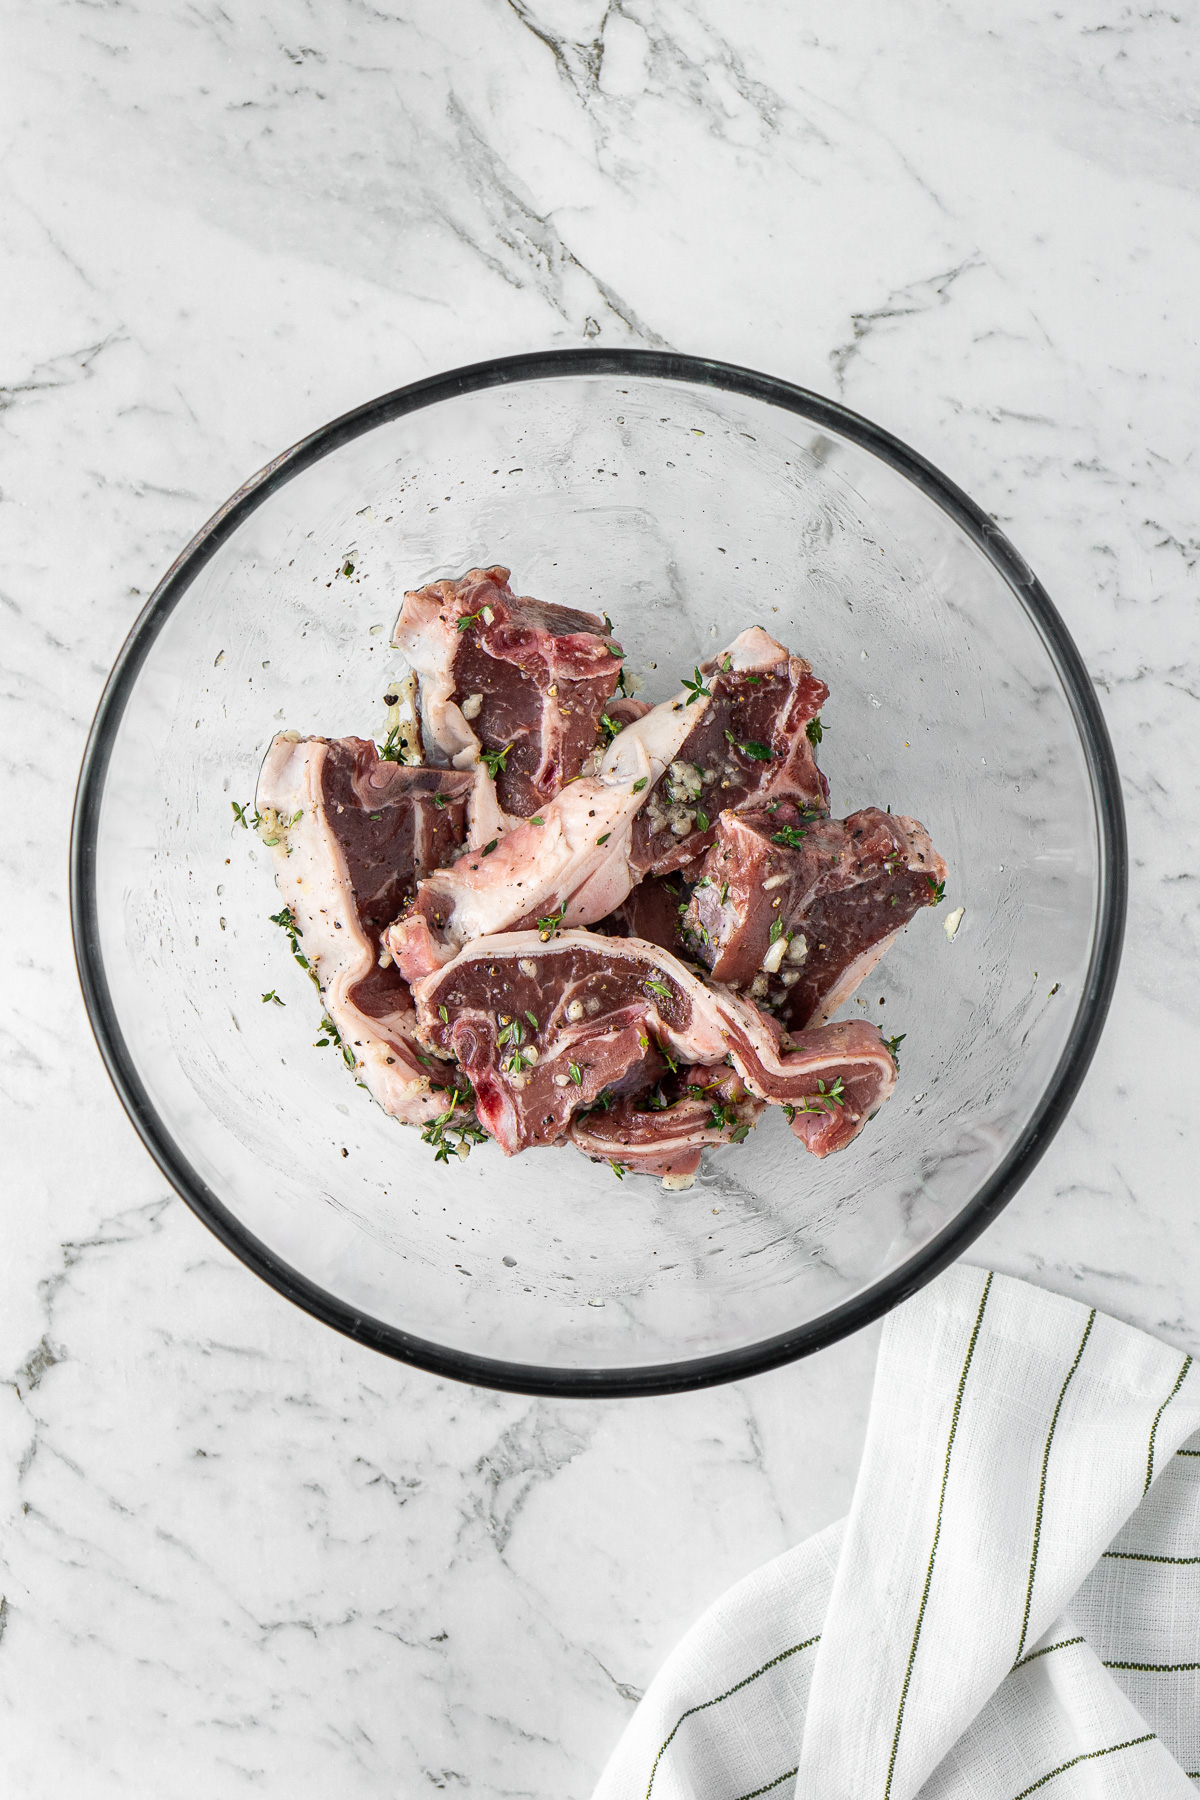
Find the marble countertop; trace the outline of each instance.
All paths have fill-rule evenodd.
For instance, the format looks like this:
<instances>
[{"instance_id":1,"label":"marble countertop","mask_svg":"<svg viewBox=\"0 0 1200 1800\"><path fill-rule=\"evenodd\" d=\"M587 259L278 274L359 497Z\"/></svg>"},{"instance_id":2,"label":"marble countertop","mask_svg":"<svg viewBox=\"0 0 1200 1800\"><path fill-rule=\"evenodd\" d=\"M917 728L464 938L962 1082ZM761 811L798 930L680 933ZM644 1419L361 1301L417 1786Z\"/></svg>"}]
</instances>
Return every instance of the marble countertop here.
<instances>
[{"instance_id":1,"label":"marble countertop","mask_svg":"<svg viewBox=\"0 0 1200 1800\"><path fill-rule=\"evenodd\" d=\"M1042 1164L971 1256L1084 1298L1190 1348L1200 1347L1200 1237L1193 1183L1200 1058L1196 745L1199 732L1196 296L1200 288L1195 15L1088 0L1044 10L926 1L845 9L707 0L269 0L250 10L203 0L9 7L0 192L8 265L0 359L4 787L11 822L0 866L10 946L0 1068L5 1204L1 1412L0 1784L14 1799L458 1794L582 1800L657 1663L697 1613L732 1580L845 1510L864 1428L876 1332L746 1385L672 1399L577 1405L478 1393L391 1364L319 1327L256 1282L169 1193L127 1124L96 1056L73 978L65 851L78 756L106 671L146 594L185 541L243 477L304 432L373 394L454 364L550 344L660 344L753 365L840 397L918 446L997 516L1047 584L1092 670L1123 769L1133 855L1130 934L1110 1027L1074 1110Z\"/></svg>"}]
</instances>

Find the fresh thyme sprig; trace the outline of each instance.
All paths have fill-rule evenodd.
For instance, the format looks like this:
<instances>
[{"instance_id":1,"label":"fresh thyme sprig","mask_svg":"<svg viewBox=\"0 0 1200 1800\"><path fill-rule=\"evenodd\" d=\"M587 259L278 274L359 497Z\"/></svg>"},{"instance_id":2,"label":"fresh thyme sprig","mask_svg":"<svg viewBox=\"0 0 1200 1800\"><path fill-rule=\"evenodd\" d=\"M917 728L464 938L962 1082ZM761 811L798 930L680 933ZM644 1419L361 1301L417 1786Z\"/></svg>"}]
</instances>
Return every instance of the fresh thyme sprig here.
<instances>
[{"instance_id":1,"label":"fresh thyme sprig","mask_svg":"<svg viewBox=\"0 0 1200 1800\"><path fill-rule=\"evenodd\" d=\"M822 1079L818 1078L816 1094L807 1096L801 1102L783 1109L790 1122L797 1113L827 1113L832 1114L835 1108L844 1106L846 1102L843 1079L838 1076L827 1090Z\"/></svg>"},{"instance_id":2,"label":"fresh thyme sprig","mask_svg":"<svg viewBox=\"0 0 1200 1800\"><path fill-rule=\"evenodd\" d=\"M464 1090L457 1087L448 1091L449 1103L446 1110L422 1129L421 1140L435 1149L435 1162L448 1163L452 1153L465 1160L472 1145L486 1142L486 1134L479 1125L474 1113L474 1095L469 1082ZM457 1138L457 1142L451 1142L451 1133Z\"/></svg>"},{"instance_id":3,"label":"fresh thyme sprig","mask_svg":"<svg viewBox=\"0 0 1200 1800\"><path fill-rule=\"evenodd\" d=\"M931 904L935 905L940 904L944 897L945 889L945 880L937 881L931 876L926 876L926 881L932 892L933 898Z\"/></svg>"},{"instance_id":4,"label":"fresh thyme sprig","mask_svg":"<svg viewBox=\"0 0 1200 1800\"><path fill-rule=\"evenodd\" d=\"M694 670L694 679L683 678L681 685L690 694L686 703L689 706L703 697L707 698L711 697L711 690L705 683L705 679L698 666Z\"/></svg>"},{"instance_id":5,"label":"fresh thyme sprig","mask_svg":"<svg viewBox=\"0 0 1200 1800\"><path fill-rule=\"evenodd\" d=\"M285 931L289 938L293 955L302 968L316 981L316 977L307 958L300 947L300 933L291 907L285 904L278 914L269 916L269 920Z\"/></svg>"},{"instance_id":6,"label":"fresh thyme sprig","mask_svg":"<svg viewBox=\"0 0 1200 1800\"><path fill-rule=\"evenodd\" d=\"M322 1017L320 1026L321 1036L314 1042L314 1047L327 1047L331 1044L338 1049L347 1067L352 1071L357 1066L352 1048L344 1041L338 1029L327 1014Z\"/></svg>"},{"instance_id":7,"label":"fresh thyme sprig","mask_svg":"<svg viewBox=\"0 0 1200 1800\"><path fill-rule=\"evenodd\" d=\"M480 759L486 766L494 781L500 773L505 771L507 756L513 747L513 741L500 750L481 750Z\"/></svg>"},{"instance_id":8,"label":"fresh thyme sprig","mask_svg":"<svg viewBox=\"0 0 1200 1800\"><path fill-rule=\"evenodd\" d=\"M562 924L567 906L567 901L563 900L558 912L538 919L538 933L542 942L548 942Z\"/></svg>"}]
</instances>

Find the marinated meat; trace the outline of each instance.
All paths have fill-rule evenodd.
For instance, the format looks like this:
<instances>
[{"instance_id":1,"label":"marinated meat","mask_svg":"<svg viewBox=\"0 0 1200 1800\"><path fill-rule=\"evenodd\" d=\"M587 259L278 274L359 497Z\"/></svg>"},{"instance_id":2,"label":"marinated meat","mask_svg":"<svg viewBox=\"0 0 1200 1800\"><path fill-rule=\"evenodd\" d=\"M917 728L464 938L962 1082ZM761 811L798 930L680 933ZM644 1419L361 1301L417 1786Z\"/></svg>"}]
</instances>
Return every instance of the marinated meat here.
<instances>
[{"instance_id":1,"label":"marinated meat","mask_svg":"<svg viewBox=\"0 0 1200 1800\"><path fill-rule=\"evenodd\" d=\"M815 818L785 801L773 808L723 813L681 926L685 943L717 978L771 1008L790 1030L824 1023L851 995L918 910L939 900L947 871L922 824L867 807L842 820Z\"/></svg>"},{"instance_id":2,"label":"marinated meat","mask_svg":"<svg viewBox=\"0 0 1200 1800\"><path fill-rule=\"evenodd\" d=\"M841 821L828 818L828 783L813 759L828 690L807 663L755 626L693 672L675 697L656 706L617 692L623 653L606 618L513 595L506 570L496 565L407 593L392 640L409 662L389 690L385 756L363 739L277 737L264 764L257 794L262 840L273 848L284 910L277 916L323 995L326 1033L384 1109L423 1130L442 1161L488 1132L506 1153L567 1143L618 1171L658 1175L673 1189L691 1185L705 1147L743 1142L769 1104L781 1107L796 1138L818 1158L846 1146L891 1094L897 1069L889 1045L865 1019L827 1023L920 907L940 900L947 872L921 824L868 807Z\"/></svg>"},{"instance_id":3,"label":"marinated meat","mask_svg":"<svg viewBox=\"0 0 1200 1800\"><path fill-rule=\"evenodd\" d=\"M651 943L571 930L545 944L537 932L513 932L475 943L413 987L420 1036L441 1055L458 1062L475 1089L478 1120L509 1155L533 1145L562 1142L576 1113L610 1093L614 1098L647 1090L669 1063L719 1064L727 1059L753 1095L785 1106L794 1134L818 1157L844 1146L891 1093L896 1064L877 1030L861 1020L828 1026L786 1042L780 1025L734 994L709 988L675 958Z\"/></svg>"},{"instance_id":4,"label":"marinated meat","mask_svg":"<svg viewBox=\"0 0 1200 1800\"><path fill-rule=\"evenodd\" d=\"M632 889L621 903L595 926L596 931L616 936L641 938L680 955L690 954L680 935L681 916L686 908L690 890L685 884L685 878L696 879L700 873L702 860L671 876L648 876Z\"/></svg>"},{"instance_id":5,"label":"marinated meat","mask_svg":"<svg viewBox=\"0 0 1200 1800\"><path fill-rule=\"evenodd\" d=\"M436 1116L445 1102L431 1080L440 1068L417 1041L410 991L381 945L382 930L422 877L438 867L463 843L473 773L405 766L380 760L374 744L355 738L330 740L282 734L271 744L260 775L256 798L264 839L273 847L277 882L286 906L280 920L293 928L349 1063L384 1109L405 1122L420 1123Z\"/></svg>"},{"instance_id":6,"label":"marinated meat","mask_svg":"<svg viewBox=\"0 0 1200 1800\"><path fill-rule=\"evenodd\" d=\"M575 779L537 815L506 833L499 829L482 847L419 885L415 904L389 931L386 942L405 978L414 982L449 960L465 944L483 935L535 926L539 920L580 926L603 918L621 903L642 874L632 866L631 834L640 809L712 702L707 694L691 707L683 692L623 728L602 756L598 774ZM740 635L721 657L735 673L772 669L786 653L757 627Z\"/></svg>"},{"instance_id":7,"label":"marinated meat","mask_svg":"<svg viewBox=\"0 0 1200 1800\"><path fill-rule=\"evenodd\" d=\"M634 825L631 862L637 874L667 874L699 856L711 843L717 818L721 811L787 799L817 814L828 811L828 783L816 765L808 730L829 694L804 659L791 655L760 629L742 635L756 640L757 657L738 662L727 653L701 664L684 711L696 710L692 727Z\"/></svg>"},{"instance_id":8,"label":"marinated meat","mask_svg":"<svg viewBox=\"0 0 1200 1800\"><path fill-rule=\"evenodd\" d=\"M596 615L512 595L507 568L472 569L458 581L439 581L406 594L392 639L418 676L425 745L433 760L466 769L483 756L493 770L500 808L512 818L525 818L537 813L583 766L595 747L601 717L618 684L622 654L604 620Z\"/></svg>"},{"instance_id":9,"label":"marinated meat","mask_svg":"<svg viewBox=\"0 0 1200 1800\"><path fill-rule=\"evenodd\" d=\"M751 1094L741 1076L725 1064L685 1068L645 1093L613 1100L576 1114L570 1126L570 1141L593 1160L607 1160L624 1171L663 1177L666 1185L677 1189L692 1185L704 1148L743 1140L765 1109L765 1103Z\"/></svg>"}]
</instances>

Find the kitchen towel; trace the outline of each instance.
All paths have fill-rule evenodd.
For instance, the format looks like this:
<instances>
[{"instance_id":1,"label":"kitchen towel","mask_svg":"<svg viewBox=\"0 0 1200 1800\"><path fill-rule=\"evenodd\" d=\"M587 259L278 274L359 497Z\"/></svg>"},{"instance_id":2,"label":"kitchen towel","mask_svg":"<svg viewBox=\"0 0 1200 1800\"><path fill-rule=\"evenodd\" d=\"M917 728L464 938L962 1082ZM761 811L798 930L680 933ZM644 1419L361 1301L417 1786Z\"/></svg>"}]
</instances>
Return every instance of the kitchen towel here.
<instances>
[{"instance_id":1,"label":"kitchen towel","mask_svg":"<svg viewBox=\"0 0 1200 1800\"><path fill-rule=\"evenodd\" d=\"M602 1800L1029 1800L1170 1800L1200 1793L1200 1374L1190 1357L1088 1307L994 1273L956 1266L890 1315L884 1326L861 1469L849 1516L746 1578L709 1609L677 1647L642 1699L595 1792Z\"/></svg>"}]
</instances>

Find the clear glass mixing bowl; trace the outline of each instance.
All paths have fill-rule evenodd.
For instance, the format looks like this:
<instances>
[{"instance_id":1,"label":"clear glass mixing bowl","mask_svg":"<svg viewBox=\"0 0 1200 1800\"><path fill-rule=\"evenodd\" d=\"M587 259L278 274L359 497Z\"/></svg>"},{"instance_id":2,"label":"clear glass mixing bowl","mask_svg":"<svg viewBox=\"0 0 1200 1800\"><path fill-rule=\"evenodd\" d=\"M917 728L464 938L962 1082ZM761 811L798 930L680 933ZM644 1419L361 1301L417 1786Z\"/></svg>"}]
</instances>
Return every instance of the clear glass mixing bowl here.
<instances>
[{"instance_id":1,"label":"clear glass mixing bowl","mask_svg":"<svg viewBox=\"0 0 1200 1800\"><path fill-rule=\"evenodd\" d=\"M1012 1195L1061 1121L1094 1049L1116 973L1126 892L1123 820L1113 756L1083 665L1044 592L1002 533L942 475L891 436L825 399L745 370L661 353L570 351L496 361L416 384L358 409L286 452L236 494L183 553L139 618L106 687L83 764L72 847L73 913L80 976L102 1055L146 1147L193 1210L260 1276L317 1317L381 1351L460 1379L531 1392L611 1394L666 1391L733 1378L811 1351L895 1305L958 1253ZM494 561L511 567L515 591L610 614L648 698L664 697L697 661L756 621L810 660L831 689L821 755L838 815L872 802L922 819L951 868L944 906L919 915L848 1009L904 1036L897 1093L853 1146L821 1163L802 1152L777 1113L739 1146L715 1153L692 1190L675 1195L558 1149L507 1160L490 1144L447 1166L357 1089L334 1050L315 1048L318 1001L269 916L280 905L268 852L236 822L230 802L250 800L265 747L280 727L331 735L382 731L391 628L403 589ZM942 925L958 906L966 910L953 942Z\"/></svg>"}]
</instances>

